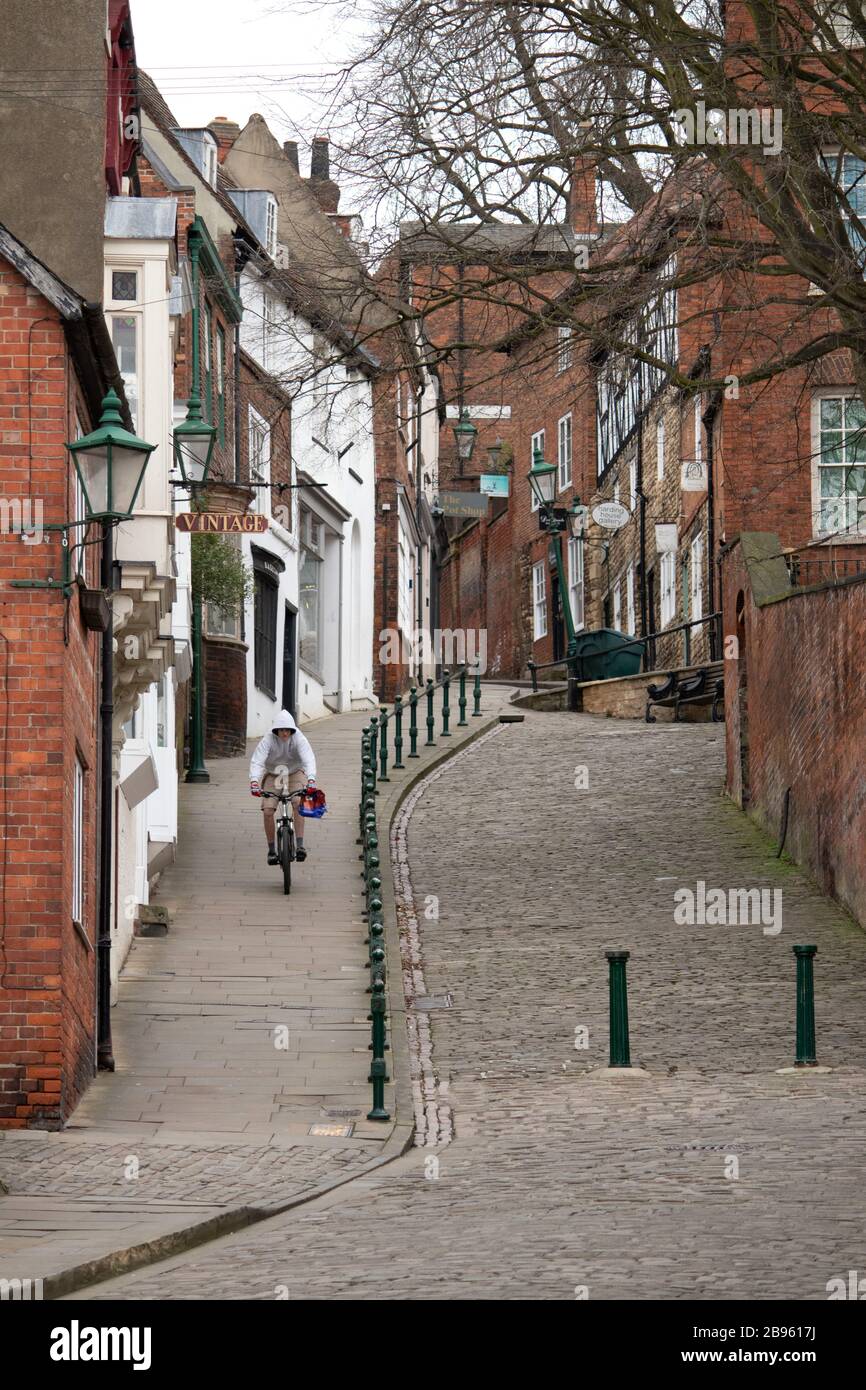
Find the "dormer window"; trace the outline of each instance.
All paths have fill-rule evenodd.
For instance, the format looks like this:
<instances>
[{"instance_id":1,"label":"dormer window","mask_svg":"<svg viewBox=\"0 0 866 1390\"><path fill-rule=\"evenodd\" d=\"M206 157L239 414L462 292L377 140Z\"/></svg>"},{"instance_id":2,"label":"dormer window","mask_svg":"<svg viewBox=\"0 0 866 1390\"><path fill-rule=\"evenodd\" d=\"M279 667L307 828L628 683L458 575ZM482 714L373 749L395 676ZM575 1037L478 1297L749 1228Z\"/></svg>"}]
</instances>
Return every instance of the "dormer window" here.
<instances>
[{"instance_id":1,"label":"dormer window","mask_svg":"<svg viewBox=\"0 0 866 1390\"><path fill-rule=\"evenodd\" d=\"M217 153L216 146L206 142L204 151L205 159L204 175L207 181L212 187L216 187L217 173Z\"/></svg>"}]
</instances>

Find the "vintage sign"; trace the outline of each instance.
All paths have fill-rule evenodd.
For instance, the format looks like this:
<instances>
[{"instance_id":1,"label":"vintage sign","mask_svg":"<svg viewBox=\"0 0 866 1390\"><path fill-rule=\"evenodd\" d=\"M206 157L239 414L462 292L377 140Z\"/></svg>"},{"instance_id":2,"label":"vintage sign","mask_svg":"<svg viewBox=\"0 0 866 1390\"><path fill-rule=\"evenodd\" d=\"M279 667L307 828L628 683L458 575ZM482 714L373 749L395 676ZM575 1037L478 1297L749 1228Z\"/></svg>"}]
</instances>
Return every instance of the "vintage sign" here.
<instances>
[{"instance_id":1,"label":"vintage sign","mask_svg":"<svg viewBox=\"0 0 866 1390\"><path fill-rule=\"evenodd\" d=\"M656 523L655 531L656 550L658 554L676 552L678 547L678 527L676 523Z\"/></svg>"},{"instance_id":2,"label":"vintage sign","mask_svg":"<svg viewBox=\"0 0 866 1390\"><path fill-rule=\"evenodd\" d=\"M438 497L438 506L444 515L453 517L474 518L486 517L488 510L488 497L479 493L459 491L446 491L440 493Z\"/></svg>"},{"instance_id":3,"label":"vintage sign","mask_svg":"<svg viewBox=\"0 0 866 1390\"><path fill-rule=\"evenodd\" d=\"M616 502L605 502L594 507L592 511L593 520L600 526L606 529L615 530L619 529L629 521L631 513L623 504Z\"/></svg>"},{"instance_id":4,"label":"vintage sign","mask_svg":"<svg viewBox=\"0 0 866 1390\"><path fill-rule=\"evenodd\" d=\"M480 477L480 490L483 495L498 497L509 497L509 479L507 475L492 474L482 475Z\"/></svg>"},{"instance_id":5,"label":"vintage sign","mask_svg":"<svg viewBox=\"0 0 866 1390\"><path fill-rule=\"evenodd\" d=\"M258 513L222 513L202 512L200 513L181 513L174 519L177 529L184 532L193 532L253 534L266 532L268 528L268 520L266 515Z\"/></svg>"},{"instance_id":6,"label":"vintage sign","mask_svg":"<svg viewBox=\"0 0 866 1390\"><path fill-rule=\"evenodd\" d=\"M706 492L708 485L708 474L706 461L698 460L687 460L681 464L681 491Z\"/></svg>"}]
</instances>

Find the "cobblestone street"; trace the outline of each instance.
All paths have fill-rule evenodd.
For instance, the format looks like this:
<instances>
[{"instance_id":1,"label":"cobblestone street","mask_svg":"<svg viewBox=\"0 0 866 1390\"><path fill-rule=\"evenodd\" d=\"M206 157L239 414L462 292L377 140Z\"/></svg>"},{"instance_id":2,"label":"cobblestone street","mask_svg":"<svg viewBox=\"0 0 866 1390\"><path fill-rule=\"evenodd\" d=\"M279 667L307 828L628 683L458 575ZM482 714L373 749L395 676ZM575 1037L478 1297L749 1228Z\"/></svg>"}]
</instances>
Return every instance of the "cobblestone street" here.
<instances>
[{"instance_id":1,"label":"cobblestone street","mask_svg":"<svg viewBox=\"0 0 866 1390\"><path fill-rule=\"evenodd\" d=\"M866 1231L859 1166L866 1136L866 938L721 795L724 732L720 726L641 724L530 711L524 724L501 725L432 775L411 810L399 812L393 839L399 866L403 833L422 957L418 970L404 954L412 1038L429 1023L433 1054L416 1064L454 1130L454 1142L419 1148L311 1204L147 1270L95 1287L81 1297L145 1299L354 1298L825 1299L828 1279L866 1268ZM770 925L680 925L675 919L675 890L779 889L781 911ZM607 948L628 949L632 1073L607 1070ZM814 942L819 1070L794 1070L795 942ZM452 996L451 1008L418 1010L419 981L430 996ZM411 935L405 904L400 916L405 940Z\"/></svg>"}]
</instances>

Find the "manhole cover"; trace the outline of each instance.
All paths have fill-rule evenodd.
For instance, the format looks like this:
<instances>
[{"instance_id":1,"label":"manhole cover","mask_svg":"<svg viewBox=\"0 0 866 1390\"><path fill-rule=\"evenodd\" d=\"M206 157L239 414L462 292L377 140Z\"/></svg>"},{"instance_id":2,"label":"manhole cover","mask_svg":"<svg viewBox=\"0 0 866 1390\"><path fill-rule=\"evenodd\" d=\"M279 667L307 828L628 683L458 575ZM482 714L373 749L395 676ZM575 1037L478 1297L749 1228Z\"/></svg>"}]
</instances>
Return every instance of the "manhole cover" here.
<instances>
[{"instance_id":1,"label":"manhole cover","mask_svg":"<svg viewBox=\"0 0 866 1390\"><path fill-rule=\"evenodd\" d=\"M321 1137L351 1137L353 1133L354 1125L350 1123L342 1125L338 1124L329 1124L317 1123L310 1126L309 1133L311 1135Z\"/></svg>"},{"instance_id":2,"label":"manhole cover","mask_svg":"<svg viewBox=\"0 0 866 1390\"><path fill-rule=\"evenodd\" d=\"M449 993L441 995L432 995L416 997L412 1004L412 1008L417 1011L428 1011L444 1009L451 1009L454 997Z\"/></svg>"},{"instance_id":3,"label":"manhole cover","mask_svg":"<svg viewBox=\"0 0 866 1390\"><path fill-rule=\"evenodd\" d=\"M326 1109L323 1113L328 1117L334 1119L352 1119L360 1117L362 1112L360 1110L346 1109L341 1109Z\"/></svg>"}]
</instances>

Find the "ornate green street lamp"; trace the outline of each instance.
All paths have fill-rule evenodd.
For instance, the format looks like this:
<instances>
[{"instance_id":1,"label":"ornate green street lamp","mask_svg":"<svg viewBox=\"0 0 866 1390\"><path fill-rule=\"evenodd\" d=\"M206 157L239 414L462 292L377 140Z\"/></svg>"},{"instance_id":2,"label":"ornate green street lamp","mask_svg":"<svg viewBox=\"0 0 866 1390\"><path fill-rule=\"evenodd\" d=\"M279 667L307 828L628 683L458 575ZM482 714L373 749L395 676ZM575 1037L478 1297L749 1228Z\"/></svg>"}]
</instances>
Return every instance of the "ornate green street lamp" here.
<instances>
[{"instance_id":1,"label":"ornate green street lamp","mask_svg":"<svg viewBox=\"0 0 866 1390\"><path fill-rule=\"evenodd\" d=\"M457 452L461 465L470 461L473 453L478 432L478 428L471 423L468 408L462 407L459 423L452 427L457 447Z\"/></svg>"},{"instance_id":2,"label":"ornate green street lamp","mask_svg":"<svg viewBox=\"0 0 866 1390\"><path fill-rule=\"evenodd\" d=\"M101 585L108 597L113 589L113 527L130 518L143 482L146 466L155 447L125 430L120 414L120 400L112 389L104 398L99 426L94 432L68 445L82 487L88 519L102 523ZM111 617L102 633L101 664L101 714L99 900L97 939L97 1060L99 1068L114 1071L111 1031L110 993L111 981L111 910L113 815L112 775L113 671L114 641Z\"/></svg>"},{"instance_id":3,"label":"ornate green street lamp","mask_svg":"<svg viewBox=\"0 0 866 1390\"><path fill-rule=\"evenodd\" d=\"M532 465L527 476L531 490L537 500L542 513L543 526L550 536L554 555L561 602L560 607L564 613L568 640L566 658L570 679L570 701L572 705L576 694L576 668L578 652L577 635L565 578L562 551L561 534L570 524L573 531L587 509L580 507L579 498L574 499L570 512L554 508L556 466L545 461L540 449L534 449Z\"/></svg>"},{"instance_id":4,"label":"ornate green street lamp","mask_svg":"<svg viewBox=\"0 0 866 1390\"><path fill-rule=\"evenodd\" d=\"M107 528L118 521L129 519L141 488L148 459L155 448L125 429L120 413L120 399L111 389L103 400L100 422L96 430L68 445L84 494L85 507L88 519L102 521Z\"/></svg>"},{"instance_id":5,"label":"ornate green street lamp","mask_svg":"<svg viewBox=\"0 0 866 1390\"><path fill-rule=\"evenodd\" d=\"M206 424L201 415L201 401L195 389L188 399L187 418L175 427L173 433L173 454L175 464L179 470L183 484L191 491L195 487L207 482L216 436L216 427Z\"/></svg>"}]
</instances>

